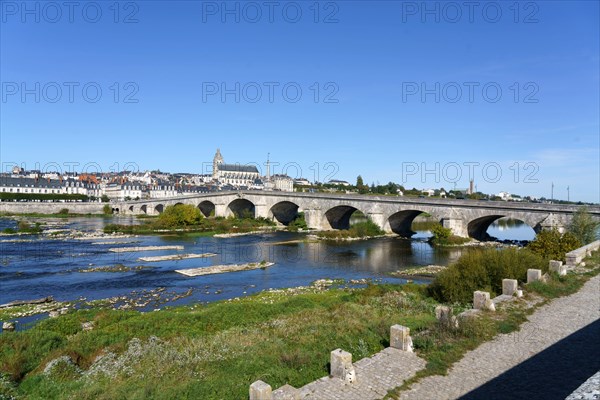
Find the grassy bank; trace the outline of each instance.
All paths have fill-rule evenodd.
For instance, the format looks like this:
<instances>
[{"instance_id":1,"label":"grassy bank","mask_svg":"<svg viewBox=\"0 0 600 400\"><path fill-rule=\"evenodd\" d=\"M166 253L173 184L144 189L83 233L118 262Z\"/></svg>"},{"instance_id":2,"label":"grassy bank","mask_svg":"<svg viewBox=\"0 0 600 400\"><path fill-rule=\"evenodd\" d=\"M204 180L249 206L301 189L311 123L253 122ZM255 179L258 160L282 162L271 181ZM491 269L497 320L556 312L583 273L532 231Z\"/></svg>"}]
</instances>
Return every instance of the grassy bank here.
<instances>
[{"instance_id":1,"label":"grassy bank","mask_svg":"<svg viewBox=\"0 0 600 400\"><path fill-rule=\"evenodd\" d=\"M256 379L264 379L276 387L288 383L299 387L327 374L328 353L338 346L352 352L357 359L368 356L382 349L387 344L390 321L400 321L417 332L434 322L432 311L435 303L424 296L420 287L373 286L367 289L354 291L339 289L324 291L310 290L302 294L266 293L240 300L193 307L182 307L144 314L137 312L86 310L43 321L29 331L0 334L0 370L5 376L4 392L33 398L128 399L166 398L242 399L247 397L248 385ZM65 363L46 375L43 370L51 360L67 355L75 365ZM81 322L94 321L95 329L82 332Z\"/></svg>"},{"instance_id":2,"label":"grassy bank","mask_svg":"<svg viewBox=\"0 0 600 400\"><path fill-rule=\"evenodd\" d=\"M273 221L263 218L254 218L246 213L226 218L219 217L215 218L205 218L197 208L190 205L177 205L167 207L164 212L154 219L145 219L141 225L131 225L109 224L104 227L104 233L145 234L190 233L204 235L209 235L219 233L243 233L256 231L262 228L276 226Z\"/></svg>"},{"instance_id":3,"label":"grassy bank","mask_svg":"<svg viewBox=\"0 0 600 400\"><path fill-rule=\"evenodd\" d=\"M340 240L355 238L362 238L379 236L385 234L376 224L369 220L365 221L356 223L351 225L349 229L345 230L340 230L324 231L317 233L318 237L323 239Z\"/></svg>"}]
</instances>

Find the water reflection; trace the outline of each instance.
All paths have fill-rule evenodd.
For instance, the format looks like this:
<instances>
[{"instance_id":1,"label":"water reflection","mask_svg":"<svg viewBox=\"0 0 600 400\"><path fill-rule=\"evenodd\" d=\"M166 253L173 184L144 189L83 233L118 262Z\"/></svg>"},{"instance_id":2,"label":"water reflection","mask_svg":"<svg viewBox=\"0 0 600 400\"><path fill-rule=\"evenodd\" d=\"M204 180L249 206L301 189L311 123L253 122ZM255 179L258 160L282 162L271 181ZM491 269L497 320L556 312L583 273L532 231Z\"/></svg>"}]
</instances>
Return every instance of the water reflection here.
<instances>
[{"instance_id":1,"label":"water reflection","mask_svg":"<svg viewBox=\"0 0 600 400\"><path fill-rule=\"evenodd\" d=\"M487 230L487 232L490 236L502 241L508 240L511 241L532 241L535 237L535 232L531 227L520 220L509 218L500 218L492 223Z\"/></svg>"}]
</instances>

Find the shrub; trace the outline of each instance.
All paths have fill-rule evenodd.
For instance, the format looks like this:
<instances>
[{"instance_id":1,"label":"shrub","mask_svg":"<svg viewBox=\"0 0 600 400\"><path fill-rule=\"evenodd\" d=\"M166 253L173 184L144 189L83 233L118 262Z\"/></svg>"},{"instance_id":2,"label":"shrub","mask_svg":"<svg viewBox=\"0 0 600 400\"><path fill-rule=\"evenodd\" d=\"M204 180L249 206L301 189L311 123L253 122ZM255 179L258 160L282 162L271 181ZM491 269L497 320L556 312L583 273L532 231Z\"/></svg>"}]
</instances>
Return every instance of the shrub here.
<instances>
[{"instance_id":1,"label":"shrub","mask_svg":"<svg viewBox=\"0 0 600 400\"><path fill-rule=\"evenodd\" d=\"M431 231L433 235L429 240L431 244L443 246L454 245L460 245L465 243L469 241L469 239L458 236L452 234L452 230L441 225L437 224L432 226Z\"/></svg>"},{"instance_id":2,"label":"shrub","mask_svg":"<svg viewBox=\"0 0 600 400\"><path fill-rule=\"evenodd\" d=\"M294 232L298 231L299 230L306 230L308 227L305 218L305 214L302 212L300 212L293 221L291 221L288 225L288 230Z\"/></svg>"},{"instance_id":3,"label":"shrub","mask_svg":"<svg viewBox=\"0 0 600 400\"><path fill-rule=\"evenodd\" d=\"M562 234L555 229L539 232L535 239L528 244L527 248L531 251L546 259L563 260L565 259L565 254L582 246L582 243L578 240L576 236L569 232Z\"/></svg>"},{"instance_id":4,"label":"shrub","mask_svg":"<svg viewBox=\"0 0 600 400\"><path fill-rule=\"evenodd\" d=\"M367 221L357 223L352 225L349 229L345 230L338 230L318 232L318 236L323 238L330 239L362 238L382 235L384 233L379 227L379 226L370 220L365 220Z\"/></svg>"},{"instance_id":5,"label":"shrub","mask_svg":"<svg viewBox=\"0 0 600 400\"><path fill-rule=\"evenodd\" d=\"M106 215L112 215L113 211L111 206L107 204L106 203L103 207L103 213Z\"/></svg>"},{"instance_id":6,"label":"shrub","mask_svg":"<svg viewBox=\"0 0 600 400\"><path fill-rule=\"evenodd\" d=\"M571 223L568 228L568 231L574 235L583 245L588 244L598 239L600 223L599 221L595 221L589 213L586 206L578 209L573 218Z\"/></svg>"},{"instance_id":7,"label":"shrub","mask_svg":"<svg viewBox=\"0 0 600 400\"><path fill-rule=\"evenodd\" d=\"M57 214L61 215L65 215L69 214L69 209L67 208L62 208Z\"/></svg>"},{"instance_id":8,"label":"shrub","mask_svg":"<svg viewBox=\"0 0 600 400\"><path fill-rule=\"evenodd\" d=\"M203 217L200 210L192 205L177 204L173 206L168 206L158 218L158 222L161 226L170 228L187 226L199 224Z\"/></svg>"},{"instance_id":9,"label":"shrub","mask_svg":"<svg viewBox=\"0 0 600 400\"><path fill-rule=\"evenodd\" d=\"M543 258L525 249L510 248L501 250L493 249L474 249L461 256L458 261L440 273L428 288L429 294L439 301L446 302L456 302L467 303L472 301L473 292L477 290L489 291L493 294L501 293L502 279L516 279L522 282L526 280L527 268L547 270L547 263Z\"/></svg>"}]
</instances>

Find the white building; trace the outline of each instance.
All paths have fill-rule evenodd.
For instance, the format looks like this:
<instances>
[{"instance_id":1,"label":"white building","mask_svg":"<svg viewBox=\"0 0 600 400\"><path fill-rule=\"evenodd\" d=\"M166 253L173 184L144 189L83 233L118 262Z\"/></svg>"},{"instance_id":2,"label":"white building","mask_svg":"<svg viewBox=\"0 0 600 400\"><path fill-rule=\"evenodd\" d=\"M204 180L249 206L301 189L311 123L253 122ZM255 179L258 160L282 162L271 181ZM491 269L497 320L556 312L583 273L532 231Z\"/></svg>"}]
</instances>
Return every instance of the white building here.
<instances>
[{"instance_id":1,"label":"white building","mask_svg":"<svg viewBox=\"0 0 600 400\"><path fill-rule=\"evenodd\" d=\"M104 193L109 199L114 200L124 201L126 198L134 200L135 199L141 199L143 196L143 192L144 186L137 184L129 182L122 183L124 184L113 183L106 185L104 189Z\"/></svg>"},{"instance_id":2,"label":"white building","mask_svg":"<svg viewBox=\"0 0 600 400\"><path fill-rule=\"evenodd\" d=\"M275 190L287 192L293 192L294 188L294 180L290 177L286 175L281 175L277 174L272 176L273 184L273 189Z\"/></svg>"}]
</instances>

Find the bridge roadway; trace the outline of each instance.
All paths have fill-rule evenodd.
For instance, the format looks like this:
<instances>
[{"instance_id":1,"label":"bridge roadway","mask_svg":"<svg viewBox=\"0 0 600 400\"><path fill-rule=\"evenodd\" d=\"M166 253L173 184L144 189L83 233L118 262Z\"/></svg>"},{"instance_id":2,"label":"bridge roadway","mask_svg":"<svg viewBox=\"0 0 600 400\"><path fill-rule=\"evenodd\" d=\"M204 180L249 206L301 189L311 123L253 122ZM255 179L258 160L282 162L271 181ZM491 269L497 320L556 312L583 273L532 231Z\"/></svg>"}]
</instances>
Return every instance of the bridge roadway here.
<instances>
[{"instance_id":1,"label":"bridge roadway","mask_svg":"<svg viewBox=\"0 0 600 400\"><path fill-rule=\"evenodd\" d=\"M535 203L422 198L391 196L383 196L265 191L223 191L196 195L157 199L151 199L113 203L114 212L122 214L135 215L143 214L156 215L162 212L168 206L178 204L190 204L198 207L205 216L225 217L242 214L271 219L285 225L292 221L299 213L303 212L309 228L321 230L340 229L348 229L350 222L350 216L358 209L385 231L405 235L411 235L411 224L415 217L424 212L429 214L444 226L450 228L456 235L481 239L485 238L488 226L494 221L502 217L508 217L520 220L529 225L537 232L543 229L557 228L562 231L569 224L574 213L581 206ZM596 218L600 219L600 206L588 206L588 211Z\"/></svg>"}]
</instances>

